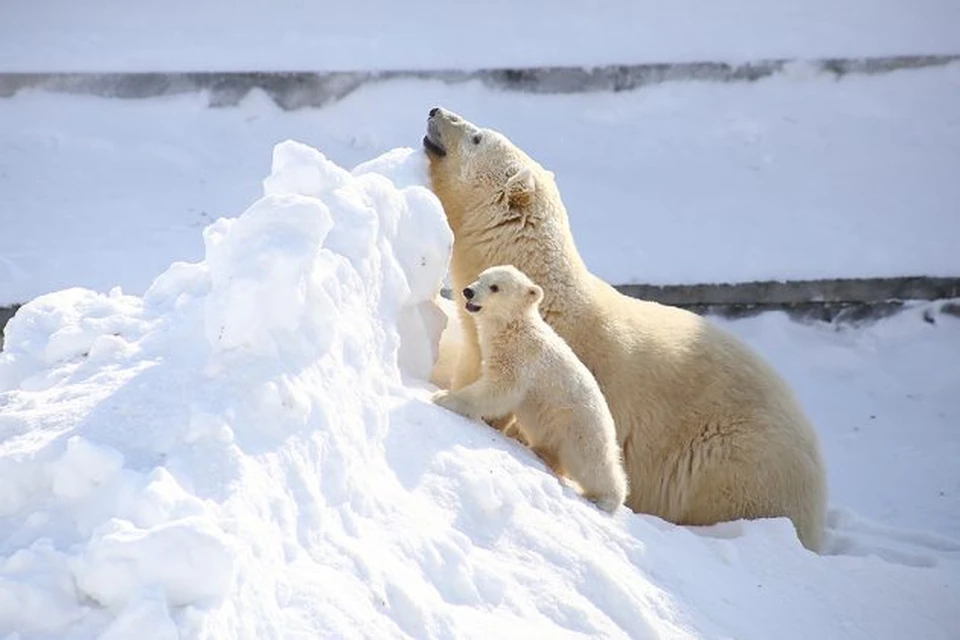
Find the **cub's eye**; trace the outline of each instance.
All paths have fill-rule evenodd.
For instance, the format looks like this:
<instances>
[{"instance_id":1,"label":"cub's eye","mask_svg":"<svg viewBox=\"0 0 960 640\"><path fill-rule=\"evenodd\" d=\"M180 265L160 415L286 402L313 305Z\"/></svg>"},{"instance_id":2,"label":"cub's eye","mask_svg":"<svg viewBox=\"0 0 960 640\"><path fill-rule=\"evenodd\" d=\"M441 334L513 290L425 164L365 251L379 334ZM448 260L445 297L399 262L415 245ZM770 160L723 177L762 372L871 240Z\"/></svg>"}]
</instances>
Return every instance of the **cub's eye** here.
<instances>
[{"instance_id":1,"label":"cub's eye","mask_svg":"<svg viewBox=\"0 0 960 640\"><path fill-rule=\"evenodd\" d=\"M475 134L472 138L472 140L474 144L478 144L481 142L482 138L482 134L477 133L479 134Z\"/></svg>"},{"instance_id":2,"label":"cub's eye","mask_svg":"<svg viewBox=\"0 0 960 640\"><path fill-rule=\"evenodd\" d=\"M499 289L498 285L494 284L490 286L490 290L492 293L496 293L500 290Z\"/></svg>"}]
</instances>

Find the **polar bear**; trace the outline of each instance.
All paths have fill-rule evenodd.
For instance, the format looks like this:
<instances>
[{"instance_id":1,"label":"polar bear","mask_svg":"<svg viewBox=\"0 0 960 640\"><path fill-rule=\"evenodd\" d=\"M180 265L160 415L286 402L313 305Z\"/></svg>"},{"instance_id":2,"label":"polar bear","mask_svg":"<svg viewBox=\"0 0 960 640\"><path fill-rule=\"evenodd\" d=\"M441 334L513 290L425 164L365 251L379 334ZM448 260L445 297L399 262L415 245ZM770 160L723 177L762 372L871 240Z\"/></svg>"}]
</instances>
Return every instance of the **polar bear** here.
<instances>
[{"instance_id":1,"label":"polar bear","mask_svg":"<svg viewBox=\"0 0 960 640\"><path fill-rule=\"evenodd\" d=\"M613 419L603 395L595 379L569 347L539 315L539 303L543 296L542 289L510 264L487 268L462 293L466 301L464 308L475 320L482 361L481 373L478 379L456 391L441 390L432 397L437 404L472 419L496 418L515 413L524 440L557 474L575 480L586 497L606 512L614 512L627 495L627 479L623 467Z\"/></svg>"},{"instance_id":2,"label":"polar bear","mask_svg":"<svg viewBox=\"0 0 960 640\"><path fill-rule=\"evenodd\" d=\"M539 312L595 376L613 414L630 488L626 503L633 511L651 514L680 525L707 525L730 520L785 516L792 521L802 544L813 551L820 549L826 510L826 479L818 439L789 387L765 361L732 335L690 311L625 296L589 272L575 245L565 208L553 176L498 131L478 127L448 110L431 109L423 144L428 160L429 184L442 203L454 237L449 273L455 292L469 285L486 267L513 263L545 291ZM474 319L465 309L457 308L462 340L449 387L457 390L478 379L481 369L480 344Z\"/></svg>"}]
</instances>

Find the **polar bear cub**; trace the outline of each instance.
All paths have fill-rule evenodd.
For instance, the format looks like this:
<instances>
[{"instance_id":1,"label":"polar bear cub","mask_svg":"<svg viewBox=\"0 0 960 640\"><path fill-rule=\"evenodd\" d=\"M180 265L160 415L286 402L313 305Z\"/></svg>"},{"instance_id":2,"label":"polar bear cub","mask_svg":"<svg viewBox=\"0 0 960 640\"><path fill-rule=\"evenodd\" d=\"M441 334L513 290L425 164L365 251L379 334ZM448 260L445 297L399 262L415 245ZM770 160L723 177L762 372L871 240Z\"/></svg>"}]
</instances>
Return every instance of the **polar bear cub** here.
<instances>
[{"instance_id":1,"label":"polar bear cub","mask_svg":"<svg viewBox=\"0 0 960 640\"><path fill-rule=\"evenodd\" d=\"M436 404L473 419L495 419L512 414L516 416L522 436L535 452L558 474L577 482L585 497L611 513L624 501L629 489L611 413L596 380L567 344L540 316L539 305L544 291L522 272L508 264L485 269L477 280L464 289L465 309L474 317L477 328L482 362L480 379L456 391L439 391L433 396Z\"/></svg>"}]
</instances>

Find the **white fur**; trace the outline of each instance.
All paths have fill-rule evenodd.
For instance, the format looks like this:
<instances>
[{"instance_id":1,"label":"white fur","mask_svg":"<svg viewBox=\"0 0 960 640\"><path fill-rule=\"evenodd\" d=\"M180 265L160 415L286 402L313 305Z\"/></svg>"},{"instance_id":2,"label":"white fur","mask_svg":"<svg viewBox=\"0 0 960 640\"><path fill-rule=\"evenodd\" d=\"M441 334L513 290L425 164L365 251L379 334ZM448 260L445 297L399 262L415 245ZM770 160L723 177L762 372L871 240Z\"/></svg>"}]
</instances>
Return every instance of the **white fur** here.
<instances>
[{"instance_id":1,"label":"white fur","mask_svg":"<svg viewBox=\"0 0 960 640\"><path fill-rule=\"evenodd\" d=\"M793 521L802 544L816 551L820 545L826 509L826 479L817 437L792 393L780 376L744 343L699 316L677 308L629 298L591 274L578 253L554 176L496 131L479 128L448 111L438 110L430 119L428 135L446 154L429 153L431 186L440 199L455 237L451 262L451 281L457 293L491 265L514 264L544 289L540 312L550 326L562 337L597 380L613 415L630 487L626 504L635 511L654 514L677 524L702 525L736 519L786 516ZM463 338L450 379L451 389L459 389L479 378L481 367L481 345L474 319L459 306L458 319ZM630 215L652 215L656 212L635 211Z\"/></svg>"},{"instance_id":2,"label":"white fur","mask_svg":"<svg viewBox=\"0 0 960 640\"><path fill-rule=\"evenodd\" d=\"M509 265L486 269L470 287L474 294L470 301L482 306L473 316L478 329L482 362L480 378L456 391L439 391L433 398L437 404L473 419L499 418L515 412L524 439L556 473L574 480L586 496L605 511L612 512L623 502L627 492L627 479L623 468L612 415L596 381L570 348L540 316L538 306L543 291L518 270Z\"/></svg>"}]
</instances>

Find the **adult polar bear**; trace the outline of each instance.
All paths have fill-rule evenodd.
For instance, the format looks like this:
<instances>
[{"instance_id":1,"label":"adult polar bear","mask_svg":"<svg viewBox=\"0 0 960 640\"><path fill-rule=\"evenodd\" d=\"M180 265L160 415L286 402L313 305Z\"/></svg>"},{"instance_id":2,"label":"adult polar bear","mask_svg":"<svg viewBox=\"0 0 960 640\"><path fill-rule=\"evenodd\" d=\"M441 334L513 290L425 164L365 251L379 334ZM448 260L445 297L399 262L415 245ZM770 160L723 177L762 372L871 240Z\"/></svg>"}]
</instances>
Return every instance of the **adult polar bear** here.
<instances>
[{"instance_id":1,"label":"adult polar bear","mask_svg":"<svg viewBox=\"0 0 960 640\"><path fill-rule=\"evenodd\" d=\"M454 292L461 290L492 265L513 264L543 288L542 315L596 377L613 414L630 486L627 507L682 525L705 525L736 519L786 516L793 522L803 546L815 551L820 549L825 517L826 480L817 438L789 388L773 369L737 339L689 311L626 297L588 271L575 246L564 205L552 175L500 133L478 127L446 109L432 108L423 142L428 157L431 187L441 201L455 238L449 271ZM449 386L458 390L480 376L480 353L474 320L458 305L462 337Z\"/></svg>"}]
</instances>

